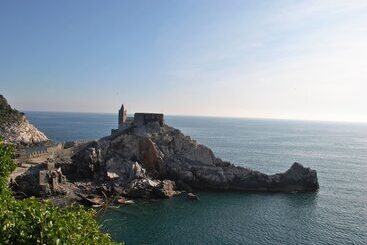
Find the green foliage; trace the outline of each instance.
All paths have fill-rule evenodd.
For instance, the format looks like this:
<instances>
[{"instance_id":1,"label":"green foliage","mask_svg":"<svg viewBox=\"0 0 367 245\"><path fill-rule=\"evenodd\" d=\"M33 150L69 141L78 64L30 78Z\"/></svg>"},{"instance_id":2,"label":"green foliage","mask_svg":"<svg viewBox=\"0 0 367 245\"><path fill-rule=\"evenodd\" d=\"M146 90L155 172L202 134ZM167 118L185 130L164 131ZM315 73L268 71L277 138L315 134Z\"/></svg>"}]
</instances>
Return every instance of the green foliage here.
<instances>
[{"instance_id":1,"label":"green foliage","mask_svg":"<svg viewBox=\"0 0 367 245\"><path fill-rule=\"evenodd\" d=\"M99 227L94 218L94 212L86 210L79 206L62 209L57 208L46 202L42 203L34 198L29 198L21 201L17 201L8 196L0 196L0 226L2 229L0 232L0 244L113 244L108 235L100 232Z\"/></svg>"},{"instance_id":2,"label":"green foliage","mask_svg":"<svg viewBox=\"0 0 367 245\"><path fill-rule=\"evenodd\" d=\"M0 137L0 195L8 191L7 184L7 178L12 171L17 167L12 159L14 150L12 146L10 145L6 145L2 143L2 139Z\"/></svg>"},{"instance_id":3,"label":"green foliage","mask_svg":"<svg viewBox=\"0 0 367 245\"><path fill-rule=\"evenodd\" d=\"M86 210L80 206L74 206L63 209L57 208L47 201L41 202L35 198L30 198L18 201L11 195L6 183L6 179L13 169L14 171L15 165L12 159L12 151L11 147L4 145L0 140L0 199L0 244L114 244L109 235L101 232L99 226L95 220L95 212L92 210Z\"/></svg>"}]
</instances>

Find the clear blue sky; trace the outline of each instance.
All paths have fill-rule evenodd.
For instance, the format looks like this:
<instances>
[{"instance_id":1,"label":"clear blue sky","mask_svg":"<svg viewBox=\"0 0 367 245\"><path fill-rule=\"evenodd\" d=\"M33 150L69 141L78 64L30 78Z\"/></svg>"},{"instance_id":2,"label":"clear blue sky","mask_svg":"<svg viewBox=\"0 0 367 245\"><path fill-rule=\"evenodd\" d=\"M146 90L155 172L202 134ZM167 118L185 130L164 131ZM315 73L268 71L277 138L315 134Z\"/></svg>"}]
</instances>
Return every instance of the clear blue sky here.
<instances>
[{"instance_id":1,"label":"clear blue sky","mask_svg":"<svg viewBox=\"0 0 367 245\"><path fill-rule=\"evenodd\" d=\"M367 1L312 0L302 1L219 1L212 0L170 1L95 1L89 0L37 1L0 0L0 90L14 106L21 110L115 112L123 101L131 112L138 111L163 112L169 114L282 118L325 120L367 121Z\"/></svg>"}]
</instances>

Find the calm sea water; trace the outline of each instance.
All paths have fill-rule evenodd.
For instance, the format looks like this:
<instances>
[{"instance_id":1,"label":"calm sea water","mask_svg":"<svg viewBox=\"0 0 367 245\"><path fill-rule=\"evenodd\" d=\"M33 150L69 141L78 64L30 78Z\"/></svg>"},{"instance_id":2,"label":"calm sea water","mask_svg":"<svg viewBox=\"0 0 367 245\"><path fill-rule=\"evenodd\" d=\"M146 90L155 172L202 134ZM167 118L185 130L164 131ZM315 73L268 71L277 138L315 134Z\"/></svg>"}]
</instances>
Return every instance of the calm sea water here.
<instances>
[{"instance_id":1,"label":"calm sea water","mask_svg":"<svg viewBox=\"0 0 367 245\"><path fill-rule=\"evenodd\" d=\"M201 201L196 202L188 201L182 197L156 201L142 201L134 205L109 210L101 222L103 229L111 233L115 240L123 240L128 244L287 244L367 244L367 124L358 124L292 121L193 117L166 117L166 122L180 129L186 134L213 149L216 155L231 162L268 173L286 171L295 160L317 170L320 186L319 192L306 194L206 192L199 193ZM59 113L41 112L27 112L28 119L54 140L61 141L98 138L106 135L117 125L117 115L110 114Z\"/></svg>"}]
</instances>

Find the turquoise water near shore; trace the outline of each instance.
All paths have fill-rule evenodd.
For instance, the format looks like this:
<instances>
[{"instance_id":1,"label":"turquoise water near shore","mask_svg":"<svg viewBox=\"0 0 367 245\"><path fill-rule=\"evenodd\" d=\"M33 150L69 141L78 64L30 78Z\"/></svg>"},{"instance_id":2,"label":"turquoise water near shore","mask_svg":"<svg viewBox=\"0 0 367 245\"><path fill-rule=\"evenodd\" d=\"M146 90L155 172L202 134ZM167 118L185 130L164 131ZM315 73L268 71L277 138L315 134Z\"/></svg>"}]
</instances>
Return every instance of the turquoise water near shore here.
<instances>
[{"instance_id":1,"label":"turquoise water near shore","mask_svg":"<svg viewBox=\"0 0 367 245\"><path fill-rule=\"evenodd\" d=\"M287 170L293 162L297 161L318 171L320 190L316 193L298 193L294 194L274 193L199 192L200 201L192 202L180 197L167 200L141 201L134 205L108 210L101 223L103 229L111 233L112 237L117 240L123 240L128 244L367 244L367 124L250 119L166 116L166 123L179 129L199 142L210 147L218 157L231 162L270 174ZM29 120L54 140L61 141L98 138L110 134L110 129L116 127L118 115L112 114L33 112L26 112Z\"/></svg>"}]
</instances>

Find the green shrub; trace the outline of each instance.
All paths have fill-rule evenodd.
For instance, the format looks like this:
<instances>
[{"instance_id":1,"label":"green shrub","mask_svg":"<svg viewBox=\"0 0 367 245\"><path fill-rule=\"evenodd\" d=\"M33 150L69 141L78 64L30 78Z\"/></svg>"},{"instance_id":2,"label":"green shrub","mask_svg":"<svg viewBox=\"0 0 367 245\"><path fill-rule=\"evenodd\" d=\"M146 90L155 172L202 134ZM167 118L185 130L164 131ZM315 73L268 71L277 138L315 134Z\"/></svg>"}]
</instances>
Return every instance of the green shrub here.
<instances>
[{"instance_id":1,"label":"green shrub","mask_svg":"<svg viewBox=\"0 0 367 245\"><path fill-rule=\"evenodd\" d=\"M16 167L15 163L12 159L13 155L13 147L10 145L6 145L2 143L2 139L0 137L0 195L6 193L4 192L8 192L7 183L7 178L10 174Z\"/></svg>"},{"instance_id":2,"label":"green shrub","mask_svg":"<svg viewBox=\"0 0 367 245\"><path fill-rule=\"evenodd\" d=\"M0 244L114 244L109 235L101 232L98 224L95 219L95 212L92 210L86 210L80 206L74 206L63 209L58 208L46 201L41 202L35 198L29 198L22 200L16 200L11 194L7 186L7 176L15 169L15 165L12 159L12 148L2 143L0 138L0 235Z\"/></svg>"}]
</instances>

